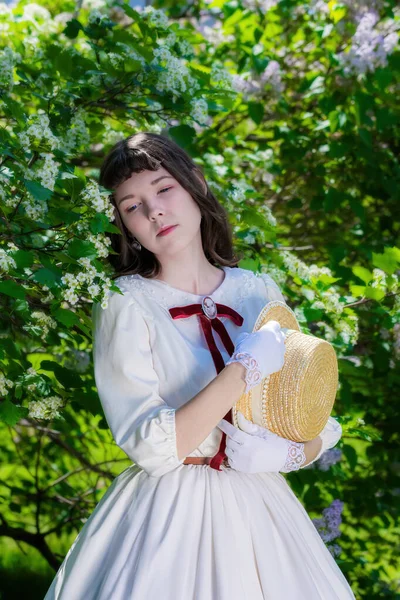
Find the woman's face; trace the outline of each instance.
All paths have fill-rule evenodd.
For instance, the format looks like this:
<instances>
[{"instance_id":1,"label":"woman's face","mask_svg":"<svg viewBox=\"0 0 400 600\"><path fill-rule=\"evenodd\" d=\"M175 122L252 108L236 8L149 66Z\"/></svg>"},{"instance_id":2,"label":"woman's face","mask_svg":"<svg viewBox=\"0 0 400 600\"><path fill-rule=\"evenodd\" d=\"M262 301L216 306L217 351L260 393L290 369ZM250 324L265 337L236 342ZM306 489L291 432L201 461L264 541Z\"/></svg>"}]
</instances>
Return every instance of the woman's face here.
<instances>
[{"instance_id":1,"label":"woman's face","mask_svg":"<svg viewBox=\"0 0 400 600\"><path fill-rule=\"evenodd\" d=\"M156 171L145 170L139 173L134 173L114 190L115 201L124 224L134 237L147 249L156 255L162 264L162 255L167 254L173 254L183 249L198 236L201 244L200 224L201 218L200 209L189 193L169 173L165 168L161 167ZM161 227L177 225L174 230L163 236L157 236Z\"/></svg>"}]
</instances>

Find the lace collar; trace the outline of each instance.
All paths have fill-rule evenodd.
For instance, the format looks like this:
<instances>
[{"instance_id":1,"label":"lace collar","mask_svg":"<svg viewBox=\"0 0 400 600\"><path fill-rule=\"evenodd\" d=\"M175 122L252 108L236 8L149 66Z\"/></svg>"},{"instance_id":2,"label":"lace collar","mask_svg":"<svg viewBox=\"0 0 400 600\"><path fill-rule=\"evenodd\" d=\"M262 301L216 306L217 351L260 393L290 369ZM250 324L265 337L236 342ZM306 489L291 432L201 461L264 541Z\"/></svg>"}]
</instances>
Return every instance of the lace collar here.
<instances>
[{"instance_id":1,"label":"lace collar","mask_svg":"<svg viewBox=\"0 0 400 600\"><path fill-rule=\"evenodd\" d=\"M175 288L160 280L145 278L138 274L133 274L119 277L115 279L115 283L123 291L139 292L149 299L153 300L162 306L166 310L172 307L177 306L200 303L205 296L208 295L217 303L222 303L232 307L240 313L245 299L248 295L252 293L256 285L257 277L253 272L242 268L225 266L221 268L225 271L225 278L217 288L210 294L197 295L192 293Z\"/></svg>"}]
</instances>

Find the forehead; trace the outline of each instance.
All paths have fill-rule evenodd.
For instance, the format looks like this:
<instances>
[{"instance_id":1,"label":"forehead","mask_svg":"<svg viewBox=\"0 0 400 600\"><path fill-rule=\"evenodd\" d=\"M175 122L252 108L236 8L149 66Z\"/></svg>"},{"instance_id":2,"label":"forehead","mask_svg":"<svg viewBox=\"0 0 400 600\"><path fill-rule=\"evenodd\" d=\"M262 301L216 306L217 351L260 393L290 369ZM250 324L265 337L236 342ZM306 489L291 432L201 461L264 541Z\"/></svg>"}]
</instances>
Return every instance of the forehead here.
<instances>
[{"instance_id":1,"label":"forehead","mask_svg":"<svg viewBox=\"0 0 400 600\"><path fill-rule=\"evenodd\" d=\"M145 170L139 173L132 173L131 176L114 189L114 196L117 204L123 201L126 194L129 194L131 198L135 196L135 192L145 187L156 185L161 178L163 183L174 178L172 176L165 168L161 167L155 171Z\"/></svg>"}]
</instances>

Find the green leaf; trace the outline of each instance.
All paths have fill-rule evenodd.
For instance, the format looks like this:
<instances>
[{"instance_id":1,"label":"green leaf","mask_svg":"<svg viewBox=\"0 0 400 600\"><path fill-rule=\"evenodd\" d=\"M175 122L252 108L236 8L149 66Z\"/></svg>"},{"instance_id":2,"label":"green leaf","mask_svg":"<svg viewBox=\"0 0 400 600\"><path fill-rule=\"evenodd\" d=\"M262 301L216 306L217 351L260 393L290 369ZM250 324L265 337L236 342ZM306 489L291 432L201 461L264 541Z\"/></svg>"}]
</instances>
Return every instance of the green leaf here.
<instances>
[{"instance_id":1,"label":"green leaf","mask_svg":"<svg viewBox=\"0 0 400 600\"><path fill-rule=\"evenodd\" d=\"M260 103L253 102L249 102L248 107L249 115L251 118L257 125L261 123L263 119L264 113L264 105Z\"/></svg>"},{"instance_id":2,"label":"green leaf","mask_svg":"<svg viewBox=\"0 0 400 600\"><path fill-rule=\"evenodd\" d=\"M68 254L77 259L82 257L93 258L97 258L97 251L93 243L75 238L74 238L67 247Z\"/></svg>"},{"instance_id":3,"label":"green leaf","mask_svg":"<svg viewBox=\"0 0 400 600\"><path fill-rule=\"evenodd\" d=\"M66 389L75 388L79 388L84 387L85 383L78 374L64 367L53 361L47 360L42 360L40 368L46 371L52 371L56 377L59 383L61 383Z\"/></svg>"},{"instance_id":4,"label":"green leaf","mask_svg":"<svg viewBox=\"0 0 400 600\"><path fill-rule=\"evenodd\" d=\"M351 295L357 298L358 297L364 297L366 288L365 286L355 285L351 285L349 286L351 294Z\"/></svg>"},{"instance_id":5,"label":"green leaf","mask_svg":"<svg viewBox=\"0 0 400 600\"><path fill-rule=\"evenodd\" d=\"M373 300L379 301L383 299L387 293L383 290L378 288L367 286L365 290L364 294L366 298L375 299Z\"/></svg>"},{"instance_id":6,"label":"green leaf","mask_svg":"<svg viewBox=\"0 0 400 600\"><path fill-rule=\"evenodd\" d=\"M69 328L73 327L75 325L79 324L79 317L75 313L70 310L65 309L61 308L58 308L51 312L52 316L59 322Z\"/></svg>"},{"instance_id":7,"label":"green leaf","mask_svg":"<svg viewBox=\"0 0 400 600\"><path fill-rule=\"evenodd\" d=\"M343 444L342 450L349 463L351 469L353 470L357 467L358 457L356 451L353 447L348 444Z\"/></svg>"},{"instance_id":8,"label":"green leaf","mask_svg":"<svg viewBox=\"0 0 400 600\"><path fill-rule=\"evenodd\" d=\"M367 269L361 266L356 266L352 268L352 272L358 277L366 284L373 280L373 274Z\"/></svg>"},{"instance_id":9,"label":"green leaf","mask_svg":"<svg viewBox=\"0 0 400 600\"><path fill-rule=\"evenodd\" d=\"M77 37L79 33L79 31L83 30L83 27L80 22L76 19L71 19L71 20L67 22L67 25L63 32L68 38L73 39Z\"/></svg>"},{"instance_id":10,"label":"green leaf","mask_svg":"<svg viewBox=\"0 0 400 600\"><path fill-rule=\"evenodd\" d=\"M102 233L106 231L109 223L109 219L108 218L105 214L101 213L96 213L96 214L90 221L90 231L94 234Z\"/></svg>"},{"instance_id":11,"label":"green leaf","mask_svg":"<svg viewBox=\"0 0 400 600\"><path fill-rule=\"evenodd\" d=\"M54 272L46 268L42 268L33 273L32 279L40 283L49 287L50 288L55 287L56 283L58 282L60 278L56 276Z\"/></svg>"},{"instance_id":12,"label":"green leaf","mask_svg":"<svg viewBox=\"0 0 400 600\"><path fill-rule=\"evenodd\" d=\"M27 292L23 287L15 282L10 280L0 281L0 293L7 295L11 297L21 299L25 299Z\"/></svg>"},{"instance_id":13,"label":"green leaf","mask_svg":"<svg viewBox=\"0 0 400 600\"><path fill-rule=\"evenodd\" d=\"M196 130L192 127L188 125L183 124L183 125L176 126L169 129L169 133L174 140L181 146L186 149L192 146L193 141L196 136Z\"/></svg>"},{"instance_id":14,"label":"green leaf","mask_svg":"<svg viewBox=\"0 0 400 600\"><path fill-rule=\"evenodd\" d=\"M372 252L372 261L374 266L384 271L384 272L392 275L399 268L400 262L400 249L396 247L386 247L382 254Z\"/></svg>"},{"instance_id":15,"label":"green leaf","mask_svg":"<svg viewBox=\"0 0 400 600\"><path fill-rule=\"evenodd\" d=\"M1 421L12 427L22 418L27 416L29 412L28 408L16 405L7 398L0 402L0 421Z\"/></svg>"},{"instance_id":16,"label":"green leaf","mask_svg":"<svg viewBox=\"0 0 400 600\"><path fill-rule=\"evenodd\" d=\"M12 258L15 260L18 270L22 270L22 269L31 267L34 262L35 256L33 252L22 250L21 249L12 254Z\"/></svg>"},{"instance_id":17,"label":"green leaf","mask_svg":"<svg viewBox=\"0 0 400 600\"><path fill-rule=\"evenodd\" d=\"M47 188L46 188L36 181L32 181L23 179L23 183L28 191L36 200L41 201L46 201L50 199L53 194L53 192Z\"/></svg>"}]
</instances>

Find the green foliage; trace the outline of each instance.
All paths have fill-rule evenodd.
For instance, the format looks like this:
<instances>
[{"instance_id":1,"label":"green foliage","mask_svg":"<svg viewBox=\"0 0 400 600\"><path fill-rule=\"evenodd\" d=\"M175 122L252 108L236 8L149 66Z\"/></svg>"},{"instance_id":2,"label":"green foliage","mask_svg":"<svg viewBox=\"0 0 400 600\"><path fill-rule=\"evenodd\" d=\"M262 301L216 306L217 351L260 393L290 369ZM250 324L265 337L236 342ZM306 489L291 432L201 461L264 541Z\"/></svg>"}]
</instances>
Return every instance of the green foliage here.
<instances>
[{"instance_id":1,"label":"green foliage","mask_svg":"<svg viewBox=\"0 0 400 600\"><path fill-rule=\"evenodd\" d=\"M0 382L2 535L17 542L21 530L26 544L38 550L47 564L56 569L69 545L60 550L59 539L77 533L113 479L129 462L113 443L96 391L91 360L91 302L103 301L112 286L107 233L117 232L108 195L96 182L101 160L114 142L140 130L169 133L202 168L213 191L228 210L237 248L246 255L239 267L268 272L280 285L304 330L329 340L339 355L340 383L334 414L343 425L342 459L326 471L309 467L288 476L288 481L314 517L337 497L345 504L338 562L348 578L357 598L396 597L400 575L398 561L399 432L398 417L400 338L399 266L399 106L400 54L393 40L399 25L399 12L391 0L381 4L379 18L371 31L386 36L387 58L380 61L372 51L364 69L357 53L356 30L363 3L278 1L267 10L252 1L187 4L166 1L159 4L166 12L138 11L123 2L107 1L101 9L92 9L85 3L41 1L33 6L22 0L12 9L3 4L0 13L0 305ZM214 30L204 28L202 14L215 20Z\"/></svg>"}]
</instances>

